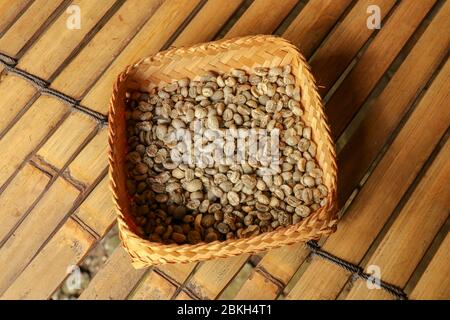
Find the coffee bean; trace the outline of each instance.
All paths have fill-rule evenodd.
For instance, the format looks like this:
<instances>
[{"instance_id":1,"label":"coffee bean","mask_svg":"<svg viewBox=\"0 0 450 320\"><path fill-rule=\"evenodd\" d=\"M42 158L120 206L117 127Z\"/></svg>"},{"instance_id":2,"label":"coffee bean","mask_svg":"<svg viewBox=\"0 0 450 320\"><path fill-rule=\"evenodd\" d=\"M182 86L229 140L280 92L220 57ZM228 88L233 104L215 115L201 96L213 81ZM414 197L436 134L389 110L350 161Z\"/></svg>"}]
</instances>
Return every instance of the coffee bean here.
<instances>
[{"instance_id":1,"label":"coffee bean","mask_svg":"<svg viewBox=\"0 0 450 320\"><path fill-rule=\"evenodd\" d=\"M246 228L246 229L241 232L243 233L241 233L243 237L249 237L258 235L260 231L260 227L257 225L251 225Z\"/></svg>"},{"instance_id":2,"label":"coffee bean","mask_svg":"<svg viewBox=\"0 0 450 320\"><path fill-rule=\"evenodd\" d=\"M183 228L179 225L173 225L173 232L176 233L181 233L182 235L183 231Z\"/></svg>"},{"instance_id":3,"label":"coffee bean","mask_svg":"<svg viewBox=\"0 0 450 320\"><path fill-rule=\"evenodd\" d=\"M308 216L310 214L311 210L308 206L302 205L300 205L295 208L295 214L299 216L304 218Z\"/></svg>"},{"instance_id":4,"label":"coffee bean","mask_svg":"<svg viewBox=\"0 0 450 320\"><path fill-rule=\"evenodd\" d=\"M201 201L197 199L195 200L191 200L187 202L186 207L192 210L196 210L200 205Z\"/></svg>"},{"instance_id":5,"label":"coffee bean","mask_svg":"<svg viewBox=\"0 0 450 320\"><path fill-rule=\"evenodd\" d=\"M271 219L272 217L270 213L268 212L263 212L259 211L257 214L258 219L262 220L263 221L267 221Z\"/></svg>"},{"instance_id":6,"label":"coffee bean","mask_svg":"<svg viewBox=\"0 0 450 320\"><path fill-rule=\"evenodd\" d=\"M162 242L162 239L160 235L156 234L151 234L150 239L150 241L155 242Z\"/></svg>"},{"instance_id":7,"label":"coffee bean","mask_svg":"<svg viewBox=\"0 0 450 320\"><path fill-rule=\"evenodd\" d=\"M253 215L246 215L244 218L244 223L247 227L248 226L252 224L254 219L253 220Z\"/></svg>"},{"instance_id":8,"label":"coffee bean","mask_svg":"<svg viewBox=\"0 0 450 320\"><path fill-rule=\"evenodd\" d=\"M161 225L160 225L156 227L154 231L155 233L156 234L161 235L165 233L165 227Z\"/></svg>"},{"instance_id":9,"label":"coffee bean","mask_svg":"<svg viewBox=\"0 0 450 320\"><path fill-rule=\"evenodd\" d=\"M209 232L211 233L207 233L205 237L205 242L210 243L208 242L212 242L218 240L218 236L217 233L213 232Z\"/></svg>"},{"instance_id":10,"label":"coffee bean","mask_svg":"<svg viewBox=\"0 0 450 320\"><path fill-rule=\"evenodd\" d=\"M194 221L194 217L191 215L185 215L183 218L183 222L188 223L192 223Z\"/></svg>"},{"instance_id":11,"label":"coffee bean","mask_svg":"<svg viewBox=\"0 0 450 320\"><path fill-rule=\"evenodd\" d=\"M167 202L168 198L168 195L166 194L159 194L155 196L155 200L160 203L164 203Z\"/></svg>"},{"instance_id":12,"label":"coffee bean","mask_svg":"<svg viewBox=\"0 0 450 320\"><path fill-rule=\"evenodd\" d=\"M216 220L213 215L209 214L208 214L204 216L203 215L202 221L202 225L207 228L213 226Z\"/></svg>"},{"instance_id":13,"label":"coffee bean","mask_svg":"<svg viewBox=\"0 0 450 320\"><path fill-rule=\"evenodd\" d=\"M178 244L182 244L182 243L186 242L186 236L184 234L180 233L173 233L172 235L172 239Z\"/></svg>"},{"instance_id":14,"label":"coffee bean","mask_svg":"<svg viewBox=\"0 0 450 320\"><path fill-rule=\"evenodd\" d=\"M217 223L217 229L220 233L225 234L227 234L230 230L229 226L227 224L223 223L219 223L218 225Z\"/></svg>"},{"instance_id":15,"label":"coffee bean","mask_svg":"<svg viewBox=\"0 0 450 320\"><path fill-rule=\"evenodd\" d=\"M231 191L227 193L227 198L230 204L234 206L236 206L240 203L240 199L238 194L235 192L233 191Z\"/></svg>"},{"instance_id":16,"label":"coffee bean","mask_svg":"<svg viewBox=\"0 0 450 320\"><path fill-rule=\"evenodd\" d=\"M188 191L191 192L193 192L201 190L203 186L202 183L203 182L199 179L196 179L189 181L183 184L183 188Z\"/></svg>"},{"instance_id":17,"label":"coffee bean","mask_svg":"<svg viewBox=\"0 0 450 320\"><path fill-rule=\"evenodd\" d=\"M188 232L187 239L190 244L196 244L200 242L201 242L201 235L198 231L194 230L192 230Z\"/></svg>"}]
</instances>

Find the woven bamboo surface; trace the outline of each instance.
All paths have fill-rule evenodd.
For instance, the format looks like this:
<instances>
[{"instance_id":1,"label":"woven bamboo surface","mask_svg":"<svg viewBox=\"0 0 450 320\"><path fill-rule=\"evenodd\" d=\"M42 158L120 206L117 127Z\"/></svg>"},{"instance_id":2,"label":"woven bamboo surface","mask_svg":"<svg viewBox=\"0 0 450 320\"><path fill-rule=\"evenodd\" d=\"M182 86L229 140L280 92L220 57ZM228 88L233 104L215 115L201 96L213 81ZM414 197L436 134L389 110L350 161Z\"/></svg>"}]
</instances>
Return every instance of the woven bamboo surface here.
<instances>
[{"instance_id":1,"label":"woven bamboo surface","mask_svg":"<svg viewBox=\"0 0 450 320\"><path fill-rule=\"evenodd\" d=\"M450 2L441 0L410 1L406 0L311 0L307 1L245 0L116 0L91 1L87 0L0 0L0 153L0 299L49 299L68 275L68 267L81 264L115 223L116 214L108 183L108 103L115 80L127 65L162 50L225 38L259 34L276 34L296 45L308 61L316 80L337 149L339 174L337 194L341 209L337 232L319 240L320 250L299 243L253 254L248 253L226 258L186 264L171 264L136 270L124 250L118 246L82 293L80 299L216 299L220 298L263 299L394 299L385 289L369 289L365 280L352 274L360 270L368 274L377 267L384 282L394 286L411 299L450 299L449 226L450 199L447 186L450 173L448 131L450 120L450 64L448 60L450 29ZM68 6L78 4L81 14L81 30L67 29ZM381 16L381 29L367 27L369 5L378 5ZM330 262L326 254L342 259L348 268Z\"/></svg>"}]
</instances>

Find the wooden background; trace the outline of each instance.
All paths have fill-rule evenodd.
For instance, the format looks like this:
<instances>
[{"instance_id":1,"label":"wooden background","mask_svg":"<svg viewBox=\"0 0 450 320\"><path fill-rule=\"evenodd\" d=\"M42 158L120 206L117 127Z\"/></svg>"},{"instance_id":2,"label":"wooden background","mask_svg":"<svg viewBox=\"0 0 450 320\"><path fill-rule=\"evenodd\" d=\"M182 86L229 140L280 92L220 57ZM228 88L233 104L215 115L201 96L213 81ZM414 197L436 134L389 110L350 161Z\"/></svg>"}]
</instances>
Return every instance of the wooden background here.
<instances>
[{"instance_id":1,"label":"wooden background","mask_svg":"<svg viewBox=\"0 0 450 320\"><path fill-rule=\"evenodd\" d=\"M339 171L339 197L342 217L336 233L320 241L323 249L365 269L373 264L380 267L382 280L399 287L412 299L450 299L450 260L449 211L450 144L447 137L450 120L450 65L448 58L450 43L450 2L443 0L300 0L164 0L0 0L0 116L0 298L5 299L48 299L67 276L67 266L80 264L116 221L108 185L106 112L113 82L126 65L166 48L250 34L277 34L293 42L308 59L317 80L337 146ZM393 299L385 290L368 290L365 282L339 267L315 256L302 243L253 256L245 255L195 264L162 266L145 270L134 270L123 250L119 246L81 295L80 299L206 299L229 298L254 299ZM81 30L71 30L65 25L70 14L65 10L74 3L81 9ZM370 4L380 7L381 29L369 29L366 24ZM55 92L63 93L73 100L57 98Z\"/></svg>"}]
</instances>

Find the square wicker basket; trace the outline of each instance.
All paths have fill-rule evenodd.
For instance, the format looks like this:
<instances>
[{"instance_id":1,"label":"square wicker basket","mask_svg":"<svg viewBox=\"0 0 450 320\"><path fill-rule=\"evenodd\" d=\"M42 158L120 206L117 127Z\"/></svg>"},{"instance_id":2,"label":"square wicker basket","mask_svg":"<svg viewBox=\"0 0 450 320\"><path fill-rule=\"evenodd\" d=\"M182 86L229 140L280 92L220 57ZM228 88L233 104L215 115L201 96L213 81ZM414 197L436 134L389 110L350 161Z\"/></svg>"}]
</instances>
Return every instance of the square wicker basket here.
<instances>
[{"instance_id":1,"label":"square wicker basket","mask_svg":"<svg viewBox=\"0 0 450 320\"><path fill-rule=\"evenodd\" d=\"M122 244L131 257L134 267L138 268L167 263L186 263L261 251L311 239L318 239L322 235L334 232L337 220L336 213L336 178L337 172L334 147L314 79L305 60L294 45L283 39L272 36L258 35L206 43L183 48L170 49L141 60L135 64L128 67L119 76L114 86L109 109L109 132L110 154L109 158L111 187L118 213L118 222ZM220 73L229 72L233 67L249 71L258 66L268 67L281 66L291 64L296 83L301 88L301 102L305 111L303 117L305 123L313 128L313 140L317 145L317 160L324 173L323 180L329 191L327 204L297 224L248 238L190 245L163 244L151 242L140 237L136 232L137 228L130 213L130 199L126 190L126 180L125 157L127 149L125 111L125 94L133 90L148 91L155 87L159 87L176 79L188 77L196 81L205 71L212 70Z\"/></svg>"}]
</instances>

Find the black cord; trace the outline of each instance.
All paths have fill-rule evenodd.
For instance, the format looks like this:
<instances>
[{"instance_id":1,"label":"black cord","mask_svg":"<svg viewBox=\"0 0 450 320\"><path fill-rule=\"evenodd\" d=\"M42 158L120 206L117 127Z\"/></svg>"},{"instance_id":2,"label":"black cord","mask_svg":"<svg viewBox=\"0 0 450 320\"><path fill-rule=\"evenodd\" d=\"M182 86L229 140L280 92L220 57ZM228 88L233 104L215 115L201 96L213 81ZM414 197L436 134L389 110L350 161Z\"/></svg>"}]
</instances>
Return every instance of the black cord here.
<instances>
[{"instance_id":1,"label":"black cord","mask_svg":"<svg viewBox=\"0 0 450 320\"><path fill-rule=\"evenodd\" d=\"M81 105L79 101L61 92L56 90L49 87L50 85L48 82L34 75L27 72L16 67L17 65L17 60L7 55L0 53L0 63L4 65L6 70L11 73L15 74L15 75L32 83L41 93L54 97L67 103L77 110L86 114L92 117L103 125L105 125L109 122L107 116Z\"/></svg>"},{"instance_id":2,"label":"black cord","mask_svg":"<svg viewBox=\"0 0 450 320\"><path fill-rule=\"evenodd\" d=\"M307 248L311 250L313 254L318 256L328 261L333 263L342 268L350 272L354 275L364 280L373 282L374 284L375 279L374 277L364 272L363 268L359 266L353 264L333 255L321 249L317 242L311 240L306 243ZM395 297L400 300L407 300L408 298L405 292L401 289L394 285L388 283L378 278L380 287Z\"/></svg>"}]
</instances>

